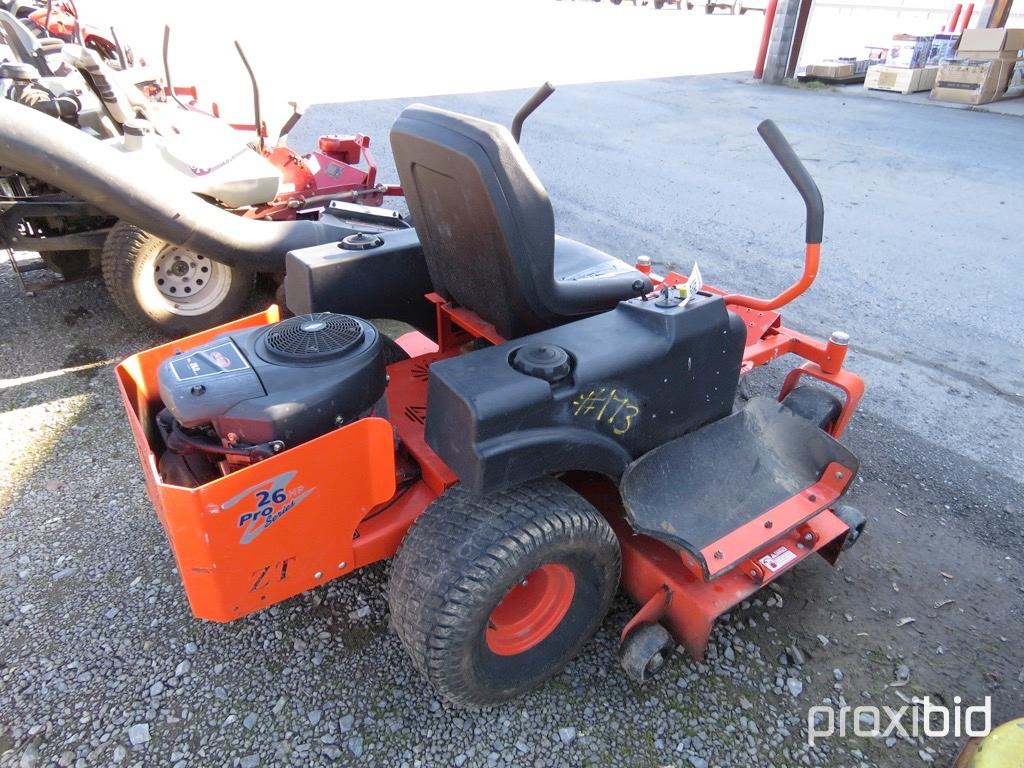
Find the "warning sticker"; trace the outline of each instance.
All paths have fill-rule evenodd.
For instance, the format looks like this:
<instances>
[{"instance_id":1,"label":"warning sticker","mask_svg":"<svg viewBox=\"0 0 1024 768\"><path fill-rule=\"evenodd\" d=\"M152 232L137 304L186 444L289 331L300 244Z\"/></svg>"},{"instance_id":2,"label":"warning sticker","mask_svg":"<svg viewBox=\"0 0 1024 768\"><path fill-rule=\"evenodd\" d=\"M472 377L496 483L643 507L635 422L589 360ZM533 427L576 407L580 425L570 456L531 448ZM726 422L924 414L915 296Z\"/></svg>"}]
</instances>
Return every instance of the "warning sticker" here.
<instances>
[{"instance_id":1,"label":"warning sticker","mask_svg":"<svg viewBox=\"0 0 1024 768\"><path fill-rule=\"evenodd\" d=\"M759 563L769 571L773 573L777 572L796 559L797 555L786 547L782 546L769 554L759 559Z\"/></svg>"},{"instance_id":2,"label":"warning sticker","mask_svg":"<svg viewBox=\"0 0 1024 768\"><path fill-rule=\"evenodd\" d=\"M191 354L171 359L170 366L176 378L181 381L228 372L232 372L246 369L250 366L240 351L231 340L217 345L196 351Z\"/></svg>"}]
</instances>

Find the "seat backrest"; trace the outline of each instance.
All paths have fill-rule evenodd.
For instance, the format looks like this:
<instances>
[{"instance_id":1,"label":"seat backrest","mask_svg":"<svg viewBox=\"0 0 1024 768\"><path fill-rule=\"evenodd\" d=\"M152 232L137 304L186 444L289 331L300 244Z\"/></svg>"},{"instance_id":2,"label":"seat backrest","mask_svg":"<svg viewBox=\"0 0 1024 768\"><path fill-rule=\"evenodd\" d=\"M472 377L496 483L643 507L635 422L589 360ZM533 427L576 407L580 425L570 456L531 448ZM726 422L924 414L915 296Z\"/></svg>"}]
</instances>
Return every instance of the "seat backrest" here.
<instances>
[{"instance_id":1,"label":"seat backrest","mask_svg":"<svg viewBox=\"0 0 1024 768\"><path fill-rule=\"evenodd\" d=\"M7 10L0 9L0 30L7 44L18 59L23 62L31 64L37 67L43 75L52 75L44 56L40 50L38 40L24 24L24 23Z\"/></svg>"},{"instance_id":2,"label":"seat backrest","mask_svg":"<svg viewBox=\"0 0 1024 768\"><path fill-rule=\"evenodd\" d=\"M494 123L421 105L413 105L402 112L391 131L391 143L401 183L419 236L435 290L492 323L500 334L510 339L543 328L551 322L554 257L554 213L546 192L507 129Z\"/></svg>"}]
</instances>

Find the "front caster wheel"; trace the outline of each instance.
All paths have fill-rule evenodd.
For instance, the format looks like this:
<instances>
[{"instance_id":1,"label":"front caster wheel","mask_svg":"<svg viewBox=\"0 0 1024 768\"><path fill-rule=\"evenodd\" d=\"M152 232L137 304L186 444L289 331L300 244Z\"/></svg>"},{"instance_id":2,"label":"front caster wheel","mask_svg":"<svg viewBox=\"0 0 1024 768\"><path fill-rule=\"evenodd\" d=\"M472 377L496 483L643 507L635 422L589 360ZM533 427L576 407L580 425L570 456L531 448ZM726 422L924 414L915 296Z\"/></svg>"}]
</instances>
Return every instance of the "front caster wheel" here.
<instances>
[{"instance_id":1,"label":"front caster wheel","mask_svg":"<svg viewBox=\"0 0 1024 768\"><path fill-rule=\"evenodd\" d=\"M662 669L675 646L675 642L668 631L660 624L641 624L628 634L620 649L620 663L629 678L639 685L645 683Z\"/></svg>"},{"instance_id":2,"label":"front caster wheel","mask_svg":"<svg viewBox=\"0 0 1024 768\"><path fill-rule=\"evenodd\" d=\"M836 508L835 513L839 519L849 527L850 531L843 545L843 551L847 550L851 548L858 542L862 535L867 523L867 519L865 515L857 509L848 505L844 505Z\"/></svg>"},{"instance_id":3,"label":"front caster wheel","mask_svg":"<svg viewBox=\"0 0 1024 768\"><path fill-rule=\"evenodd\" d=\"M458 486L438 498L414 523L395 559L390 580L389 601L394 627L418 670L443 697L459 705L486 706L517 696L561 671L600 626L619 582L620 546L608 523L588 502L559 481L546 479L481 498Z\"/></svg>"}]
</instances>

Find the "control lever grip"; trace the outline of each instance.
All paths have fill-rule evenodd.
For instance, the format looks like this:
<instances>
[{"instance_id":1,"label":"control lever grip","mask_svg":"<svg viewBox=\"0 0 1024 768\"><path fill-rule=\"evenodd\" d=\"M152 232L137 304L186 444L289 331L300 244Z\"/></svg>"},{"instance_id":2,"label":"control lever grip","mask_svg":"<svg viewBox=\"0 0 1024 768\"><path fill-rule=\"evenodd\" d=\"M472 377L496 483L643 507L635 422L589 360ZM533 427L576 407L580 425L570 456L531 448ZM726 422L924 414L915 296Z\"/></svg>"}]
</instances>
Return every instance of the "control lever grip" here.
<instances>
[{"instance_id":1,"label":"control lever grip","mask_svg":"<svg viewBox=\"0 0 1024 768\"><path fill-rule=\"evenodd\" d=\"M555 92L555 88L549 80L543 84L517 112L513 119L511 126L511 132L516 144L520 142L522 126L526 119L531 114L549 97Z\"/></svg>"},{"instance_id":2,"label":"control lever grip","mask_svg":"<svg viewBox=\"0 0 1024 768\"><path fill-rule=\"evenodd\" d=\"M821 244L823 235L824 209L823 201L819 190L811 175L779 128L772 120L767 119L760 123L757 129L765 143L801 195L806 206L806 234L805 243L810 244Z\"/></svg>"}]
</instances>

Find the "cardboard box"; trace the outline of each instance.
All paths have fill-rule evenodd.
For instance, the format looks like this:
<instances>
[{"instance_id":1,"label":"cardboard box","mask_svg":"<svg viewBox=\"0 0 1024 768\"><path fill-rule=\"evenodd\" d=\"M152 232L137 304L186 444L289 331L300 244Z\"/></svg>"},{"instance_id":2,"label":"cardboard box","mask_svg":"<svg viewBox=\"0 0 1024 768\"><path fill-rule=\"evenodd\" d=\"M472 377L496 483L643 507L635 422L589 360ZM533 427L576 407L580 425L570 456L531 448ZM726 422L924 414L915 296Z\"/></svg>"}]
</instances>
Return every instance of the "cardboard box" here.
<instances>
[{"instance_id":1,"label":"cardboard box","mask_svg":"<svg viewBox=\"0 0 1024 768\"><path fill-rule=\"evenodd\" d=\"M867 71L864 87L868 89L889 91L905 94L922 91L931 90L934 84L938 68L933 67L910 69L885 65L870 67Z\"/></svg>"},{"instance_id":2,"label":"cardboard box","mask_svg":"<svg viewBox=\"0 0 1024 768\"><path fill-rule=\"evenodd\" d=\"M957 49L960 37L960 34L937 34L933 37L926 66L937 66L943 61L957 58Z\"/></svg>"},{"instance_id":3,"label":"cardboard box","mask_svg":"<svg viewBox=\"0 0 1024 768\"><path fill-rule=\"evenodd\" d=\"M1024 29L985 28L981 29L968 29L963 31L956 58L965 59L988 60L992 59L1013 60L1024 57Z\"/></svg>"},{"instance_id":4,"label":"cardboard box","mask_svg":"<svg viewBox=\"0 0 1024 768\"><path fill-rule=\"evenodd\" d=\"M933 90L930 96L933 100L977 105L1024 94L1024 60L1013 61L1000 59L979 60L975 59L958 59L940 65Z\"/></svg>"},{"instance_id":5,"label":"cardboard box","mask_svg":"<svg viewBox=\"0 0 1024 768\"><path fill-rule=\"evenodd\" d=\"M885 65L889 67L912 68L920 68L926 65L931 50L932 36L918 36L902 34L894 36L890 45Z\"/></svg>"},{"instance_id":6,"label":"cardboard box","mask_svg":"<svg viewBox=\"0 0 1024 768\"><path fill-rule=\"evenodd\" d=\"M808 65L805 71L806 76L828 79L843 79L862 75L867 71L870 60L841 57L834 59L828 59L818 64Z\"/></svg>"}]
</instances>

